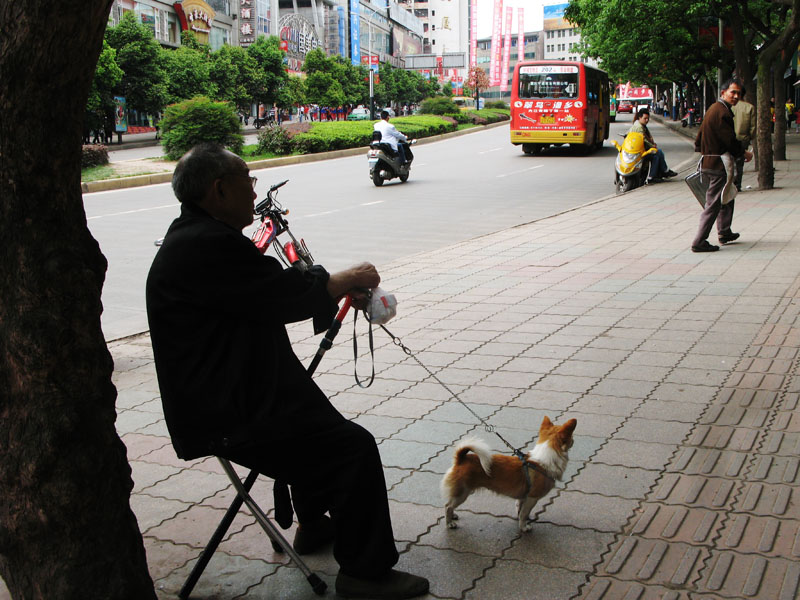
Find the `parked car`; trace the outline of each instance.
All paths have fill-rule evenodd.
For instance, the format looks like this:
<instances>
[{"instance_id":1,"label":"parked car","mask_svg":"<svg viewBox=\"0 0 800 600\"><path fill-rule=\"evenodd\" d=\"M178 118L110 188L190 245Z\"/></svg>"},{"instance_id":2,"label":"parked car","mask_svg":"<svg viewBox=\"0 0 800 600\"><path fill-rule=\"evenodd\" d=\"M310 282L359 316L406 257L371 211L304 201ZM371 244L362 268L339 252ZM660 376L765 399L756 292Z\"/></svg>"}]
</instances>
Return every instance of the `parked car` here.
<instances>
[{"instance_id":1,"label":"parked car","mask_svg":"<svg viewBox=\"0 0 800 600\"><path fill-rule=\"evenodd\" d=\"M369 109L365 108L354 108L351 112L347 117L347 120L370 120L370 113Z\"/></svg>"},{"instance_id":2,"label":"parked car","mask_svg":"<svg viewBox=\"0 0 800 600\"><path fill-rule=\"evenodd\" d=\"M390 118L392 118L396 116L395 111L390 107L386 107L381 110L389 113Z\"/></svg>"},{"instance_id":3,"label":"parked car","mask_svg":"<svg viewBox=\"0 0 800 600\"><path fill-rule=\"evenodd\" d=\"M633 105L630 101L626 100L619 101L617 112L622 113L633 113Z\"/></svg>"}]
</instances>

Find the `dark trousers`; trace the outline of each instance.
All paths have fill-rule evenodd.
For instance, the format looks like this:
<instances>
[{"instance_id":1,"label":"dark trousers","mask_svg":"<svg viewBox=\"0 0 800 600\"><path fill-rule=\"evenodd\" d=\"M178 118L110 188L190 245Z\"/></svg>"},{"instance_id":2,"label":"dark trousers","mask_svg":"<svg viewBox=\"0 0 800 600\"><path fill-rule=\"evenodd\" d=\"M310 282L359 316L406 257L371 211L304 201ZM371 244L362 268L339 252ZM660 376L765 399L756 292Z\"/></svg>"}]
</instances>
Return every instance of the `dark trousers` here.
<instances>
[{"instance_id":1,"label":"dark trousers","mask_svg":"<svg viewBox=\"0 0 800 600\"><path fill-rule=\"evenodd\" d=\"M345 419L328 427L315 431L298 431L295 435L281 436L280 442L267 439L254 445L225 452L225 459L291 484L293 504L300 523L312 522L329 511L334 524L335 535L333 552L342 572L358 578L372 578L382 575L398 562L398 556L391 524L383 468L376 443L372 435L361 426Z\"/></svg>"},{"instance_id":2,"label":"dark trousers","mask_svg":"<svg viewBox=\"0 0 800 600\"><path fill-rule=\"evenodd\" d=\"M706 195L705 207L701 215L697 234L692 244L693 247L700 246L708 237L716 220L718 235L726 235L731 233L731 227L733 216L735 199L724 205L721 202L722 191L727 180L727 174L718 175L704 172L703 176L709 178L709 185Z\"/></svg>"},{"instance_id":3,"label":"dark trousers","mask_svg":"<svg viewBox=\"0 0 800 600\"><path fill-rule=\"evenodd\" d=\"M737 189L737 190L741 191L742 180L744 167L745 164L744 155L735 158L736 171L734 177L734 183Z\"/></svg>"}]
</instances>

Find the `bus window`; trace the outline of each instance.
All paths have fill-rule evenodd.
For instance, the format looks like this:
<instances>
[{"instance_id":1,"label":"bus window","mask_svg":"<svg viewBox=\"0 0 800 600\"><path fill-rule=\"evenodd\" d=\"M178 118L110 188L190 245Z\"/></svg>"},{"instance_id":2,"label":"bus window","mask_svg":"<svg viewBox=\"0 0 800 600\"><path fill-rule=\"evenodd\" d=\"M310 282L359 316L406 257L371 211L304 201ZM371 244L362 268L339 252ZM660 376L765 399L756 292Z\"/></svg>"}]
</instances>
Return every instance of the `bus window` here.
<instances>
[{"instance_id":1,"label":"bus window","mask_svg":"<svg viewBox=\"0 0 800 600\"><path fill-rule=\"evenodd\" d=\"M519 81L519 98L566 99L577 99L579 92L579 74L577 68L572 72L558 73L532 72L532 68L521 67Z\"/></svg>"}]
</instances>

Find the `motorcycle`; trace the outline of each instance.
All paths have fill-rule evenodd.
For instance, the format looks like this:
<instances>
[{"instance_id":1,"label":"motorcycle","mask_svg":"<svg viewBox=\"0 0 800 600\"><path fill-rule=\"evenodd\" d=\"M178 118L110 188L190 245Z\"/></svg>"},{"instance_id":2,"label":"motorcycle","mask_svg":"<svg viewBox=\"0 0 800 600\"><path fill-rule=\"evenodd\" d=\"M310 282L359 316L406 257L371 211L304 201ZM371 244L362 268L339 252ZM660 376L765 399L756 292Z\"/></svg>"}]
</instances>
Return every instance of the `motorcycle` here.
<instances>
[{"instance_id":1,"label":"motorcycle","mask_svg":"<svg viewBox=\"0 0 800 600\"><path fill-rule=\"evenodd\" d=\"M643 133L631 132L626 135L622 146L615 140L611 141L619 153L615 162L615 186L617 193L627 192L646 183L649 170L649 163L648 156L657 152L657 147L645 151L644 137Z\"/></svg>"},{"instance_id":2,"label":"motorcycle","mask_svg":"<svg viewBox=\"0 0 800 600\"><path fill-rule=\"evenodd\" d=\"M374 131L367 155L369 168L369 175L376 187L382 186L384 181L398 177L401 182L406 182L409 176L411 164L414 157L409 145L415 144L417 140L411 140L406 143L401 142L404 147L406 158L406 163L401 163L399 153L392 149L389 144L381 141L382 135L380 131Z\"/></svg>"}]
</instances>

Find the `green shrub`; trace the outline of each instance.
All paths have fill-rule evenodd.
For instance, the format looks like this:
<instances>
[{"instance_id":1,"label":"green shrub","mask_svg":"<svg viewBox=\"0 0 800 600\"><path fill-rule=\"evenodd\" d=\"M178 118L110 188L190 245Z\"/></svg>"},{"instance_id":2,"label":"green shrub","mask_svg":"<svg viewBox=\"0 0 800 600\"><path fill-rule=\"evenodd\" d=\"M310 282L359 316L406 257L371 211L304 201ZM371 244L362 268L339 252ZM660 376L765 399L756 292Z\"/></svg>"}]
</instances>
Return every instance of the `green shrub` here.
<instances>
[{"instance_id":1,"label":"green shrub","mask_svg":"<svg viewBox=\"0 0 800 600\"><path fill-rule=\"evenodd\" d=\"M458 113L443 115L449 117L455 120L459 124L466 124L472 122L472 120L468 114L464 112L460 111Z\"/></svg>"},{"instance_id":2,"label":"green shrub","mask_svg":"<svg viewBox=\"0 0 800 600\"><path fill-rule=\"evenodd\" d=\"M502 100L492 101L484 103L484 109L508 109L508 105Z\"/></svg>"},{"instance_id":3,"label":"green shrub","mask_svg":"<svg viewBox=\"0 0 800 600\"><path fill-rule=\"evenodd\" d=\"M444 97L434 97L423 100L420 107L420 114L426 114L451 115L459 112L459 108L450 98Z\"/></svg>"},{"instance_id":4,"label":"green shrub","mask_svg":"<svg viewBox=\"0 0 800 600\"><path fill-rule=\"evenodd\" d=\"M108 148L104 145L83 145L82 150L81 167L84 168L105 165L109 163Z\"/></svg>"},{"instance_id":5,"label":"green shrub","mask_svg":"<svg viewBox=\"0 0 800 600\"><path fill-rule=\"evenodd\" d=\"M270 153L282 155L291 154L293 147L288 131L282 127L277 125L273 125L265 128L258 133L258 141L256 151L257 154L263 154Z\"/></svg>"},{"instance_id":6,"label":"green shrub","mask_svg":"<svg viewBox=\"0 0 800 600\"><path fill-rule=\"evenodd\" d=\"M166 154L171 160L177 160L186 152L198 143L207 142L220 144L239 154L243 146L242 128L234 105L228 102L217 102L201 96L168 106L160 123L162 135L162 144Z\"/></svg>"},{"instance_id":7,"label":"green shrub","mask_svg":"<svg viewBox=\"0 0 800 600\"><path fill-rule=\"evenodd\" d=\"M352 121L350 122L319 122L313 123L311 130L307 132L297 134L291 140L295 150L301 153L314 153L369 145L372 138L374 121ZM418 138L427 137L456 130L456 125L454 121L449 122L438 116L428 115L413 116L392 118L392 123L409 138Z\"/></svg>"}]
</instances>

